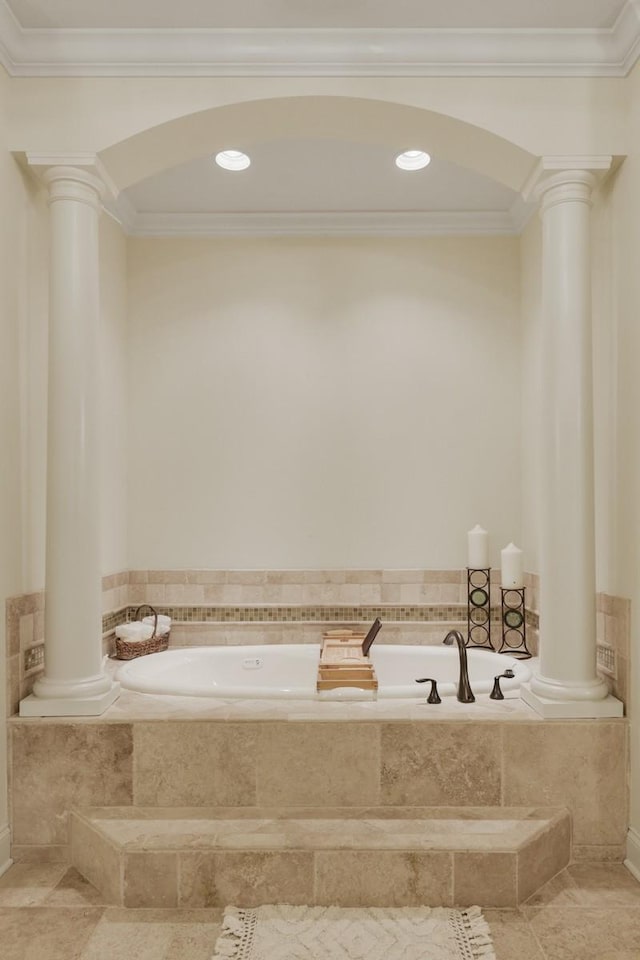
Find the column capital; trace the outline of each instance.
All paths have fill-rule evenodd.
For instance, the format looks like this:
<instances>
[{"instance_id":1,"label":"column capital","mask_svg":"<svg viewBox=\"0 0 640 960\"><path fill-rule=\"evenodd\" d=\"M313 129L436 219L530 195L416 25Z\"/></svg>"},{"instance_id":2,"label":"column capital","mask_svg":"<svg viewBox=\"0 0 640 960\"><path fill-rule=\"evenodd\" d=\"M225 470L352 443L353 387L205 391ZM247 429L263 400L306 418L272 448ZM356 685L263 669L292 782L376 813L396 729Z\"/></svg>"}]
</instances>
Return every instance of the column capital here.
<instances>
[{"instance_id":1,"label":"column capital","mask_svg":"<svg viewBox=\"0 0 640 960\"><path fill-rule=\"evenodd\" d=\"M553 190L554 202L569 200L589 202L593 188L610 172L613 160L612 156L602 155L582 156L547 156L540 158L522 189L522 195L525 201L542 201L545 206L549 192Z\"/></svg>"},{"instance_id":2,"label":"column capital","mask_svg":"<svg viewBox=\"0 0 640 960\"><path fill-rule=\"evenodd\" d=\"M108 197L117 195L117 190L99 157L92 153L62 154L42 154L26 153L25 158L27 164L35 174L49 189L49 202L62 199L74 200L96 206L99 211L102 207L102 202Z\"/></svg>"}]
</instances>

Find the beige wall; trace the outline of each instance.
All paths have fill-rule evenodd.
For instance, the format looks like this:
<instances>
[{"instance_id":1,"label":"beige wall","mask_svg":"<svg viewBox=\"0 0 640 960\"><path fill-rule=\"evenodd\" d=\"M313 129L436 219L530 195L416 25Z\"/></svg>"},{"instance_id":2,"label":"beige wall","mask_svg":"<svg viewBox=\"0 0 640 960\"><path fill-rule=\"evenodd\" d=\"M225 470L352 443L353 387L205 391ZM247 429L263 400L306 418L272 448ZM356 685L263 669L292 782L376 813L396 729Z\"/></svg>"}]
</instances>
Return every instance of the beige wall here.
<instances>
[{"instance_id":1,"label":"beige wall","mask_svg":"<svg viewBox=\"0 0 640 960\"><path fill-rule=\"evenodd\" d=\"M640 70L637 66L627 81L629 114L628 119L629 155L615 176L611 178L595 211L595 309L594 325L596 392L598 407L596 461L600 589L631 598L632 685L631 690L631 827L640 834L640 687L638 681L638 662L640 658L640 581L638 577L640 557L640 378L638 374L640 361L640 272L638 268L638 252L640 248L640 120L637 107L640 97ZM640 846L636 840L636 868L640 870Z\"/></svg>"},{"instance_id":2,"label":"beige wall","mask_svg":"<svg viewBox=\"0 0 640 960\"><path fill-rule=\"evenodd\" d=\"M0 67L0 332L0 448L1 452L0 487L0 603L3 612L0 618L0 873L6 864L9 849L8 842L6 787L6 734L4 718L6 714L5 633L4 602L8 596L21 592L25 584L23 545L24 503L22 484L22 452L25 439L24 429L25 409L24 370L26 338L26 319L29 308L29 281L30 229L32 202L30 190L13 159L7 151L4 139L8 80Z\"/></svg>"},{"instance_id":3,"label":"beige wall","mask_svg":"<svg viewBox=\"0 0 640 960\"><path fill-rule=\"evenodd\" d=\"M421 240L275 240L271 241L131 240L129 247L130 342L130 557L133 568L176 567L266 568L293 567L461 567L466 560L466 530L480 521L492 532L494 565L499 561L499 548L519 536L519 294L518 247L516 239L482 237Z\"/></svg>"},{"instance_id":4,"label":"beige wall","mask_svg":"<svg viewBox=\"0 0 640 960\"><path fill-rule=\"evenodd\" d=\"M102 574L106 575L128 569L127 534L127 442L128 418L127 373L127 240L119 225L105 213L100 221L100 319L101 325L99 362L103 440L101 452L102 462L102 497L101 556Z\"/></svg>"},{"instance_id":5,"label":"beige wall","mask_svg":"<svg viewBox=\"0 0 640 960\"><path fill-rule=\"evenodd\" d=\"M535 573L539 572L538 518L539 512L540 382L541 371L540 338L542 229L540 217L534 214L520 238L520 256L521 298L520 308L522 353L521 357L522 371L521 389L522 393L522 418L520 438L522 487L522 545L526 558L526 570Z\"/></svg>"}]
</instances>

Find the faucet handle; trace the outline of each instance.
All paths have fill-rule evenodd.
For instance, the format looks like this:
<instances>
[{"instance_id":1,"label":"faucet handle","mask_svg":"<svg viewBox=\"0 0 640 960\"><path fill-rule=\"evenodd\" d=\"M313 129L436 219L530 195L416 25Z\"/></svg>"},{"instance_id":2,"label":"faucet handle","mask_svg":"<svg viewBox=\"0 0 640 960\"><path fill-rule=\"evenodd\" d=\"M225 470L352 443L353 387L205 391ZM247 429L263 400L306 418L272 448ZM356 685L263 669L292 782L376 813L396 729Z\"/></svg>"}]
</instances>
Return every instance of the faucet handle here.
<instances>
[{"instance_id":1,"label":"faucet handle","mask_svg":"<svg viewBox=\"0 0 640 960\"><path fill-rule=\"evenodd\" d=\"M505 678L512 679L515 675L512 669L507 669L503 674L499 675L494 678L494 685L491 693L490 694L490 698L496 700L503 700L504 698L500 685L500 679Z\"/></svg>"},{"instance_id":2,"label":"faucet handle","mask_svg":"<svg viewBox=\"0 0 640 960\"><path fill-rule=\"evenodd\" d=\"M438 704L442 702L437 690L437 680L432 678L421 678L423 679L418 679L414 682L420 683L431 682L431 687L429 695L427 699L427 703Z\"/></svg>"}]
</instances>

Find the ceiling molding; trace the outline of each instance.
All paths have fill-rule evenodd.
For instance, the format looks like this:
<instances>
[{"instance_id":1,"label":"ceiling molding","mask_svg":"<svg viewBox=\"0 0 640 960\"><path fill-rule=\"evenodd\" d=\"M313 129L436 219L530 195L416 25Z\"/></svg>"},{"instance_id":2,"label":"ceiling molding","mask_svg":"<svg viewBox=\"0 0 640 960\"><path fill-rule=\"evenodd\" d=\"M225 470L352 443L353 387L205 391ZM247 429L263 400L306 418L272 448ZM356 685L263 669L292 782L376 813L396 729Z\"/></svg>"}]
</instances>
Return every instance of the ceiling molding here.
<instances>
[{"instance_id":1,"label":"ceiling molding","mask_svg":"<svg viewBox=\"0 0 640 960\"><path fill-rule=\"evenodd\" d=\"M457 212L369 212L333 213L308 212L240 213L138 213L121 222L126 232L135 237L200 237L204 238L306 236L312 237L337 236L428 237L458 235L516 235L522 228L511 212Z\"/></svg>"},{"instance_id":2,"label":"ceiling molding","mask_svg":"<svg viewBox=\"0 0 640 960\"><path fill-rule=\"evenodd\" d=\"M640 17L638 0L627 0L613 27L600 29L431 29L422 28L348 29L53 29L21 27L5 0L0 0L0 60L12 76L166 76L326 76L625 76L640 53Z\"/></svg>"}]
</instances>

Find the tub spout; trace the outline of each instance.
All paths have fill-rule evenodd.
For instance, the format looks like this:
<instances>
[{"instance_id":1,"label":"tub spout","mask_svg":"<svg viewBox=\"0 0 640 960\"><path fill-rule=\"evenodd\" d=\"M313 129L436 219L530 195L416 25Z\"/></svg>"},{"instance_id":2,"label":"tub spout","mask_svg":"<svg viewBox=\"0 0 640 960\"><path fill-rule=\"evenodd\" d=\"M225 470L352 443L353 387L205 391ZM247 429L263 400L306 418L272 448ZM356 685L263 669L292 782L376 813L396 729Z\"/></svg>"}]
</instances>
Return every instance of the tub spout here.
<instances>
[{"instance_id":1,"label":"tub spout","mask_svg":"<svg viewBox=\"0 0 640 960\"><path fill-rule=\"evenodd\" d=\"M459 656L459 677L457 697L458 701L465 703L475 702L475 698L471 689L468 675L467 652L464 639L460 631L452 630L444 638L443 643L447 645L452 645L454 641L457 643Z\"/></svg>"}]
</instances>

